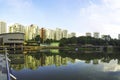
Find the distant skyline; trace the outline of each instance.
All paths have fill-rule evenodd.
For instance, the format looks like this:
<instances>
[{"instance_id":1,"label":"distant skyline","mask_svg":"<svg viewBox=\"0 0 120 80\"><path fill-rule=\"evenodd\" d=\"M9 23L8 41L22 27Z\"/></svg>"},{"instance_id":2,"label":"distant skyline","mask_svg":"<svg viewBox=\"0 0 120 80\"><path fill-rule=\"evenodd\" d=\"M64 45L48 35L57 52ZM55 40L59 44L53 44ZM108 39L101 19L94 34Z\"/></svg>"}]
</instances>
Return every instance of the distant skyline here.
<instances>
[{"instance_id":1,"label":"distant skyline","mask_svg":"<svg viewBox=\"0 0 120 80\"><path fill-rule=\"evenodd\" d=\"M91 32L91 33L95 32L99 32L101 36L103 34L109 35L107 34L111 35L112 38L118 38L118 34L120 33L120 4L120 0L0 0L0 21L5 21L7 24L7 26L15 23L19 23L26 26L31 24L35 24L39 26L39 27L43 27L53 29L57 27L60 28L65 29L71 32L75 32L77 35L78 36L85 35L86 32Z\"/></svg>"}]
</instances>

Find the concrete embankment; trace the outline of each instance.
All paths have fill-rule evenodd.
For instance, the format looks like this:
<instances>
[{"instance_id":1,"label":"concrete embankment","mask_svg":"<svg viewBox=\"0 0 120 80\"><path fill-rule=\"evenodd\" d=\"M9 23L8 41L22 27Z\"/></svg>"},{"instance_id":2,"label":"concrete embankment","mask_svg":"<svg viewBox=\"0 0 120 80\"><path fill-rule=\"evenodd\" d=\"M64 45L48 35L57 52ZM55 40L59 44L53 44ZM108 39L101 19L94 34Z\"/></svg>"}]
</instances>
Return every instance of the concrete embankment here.
<instances>
[{"instance_id":1,"label":"concrete embankment","mask_svg":"<svg viewBox=\"0 0 120 80\"><path fill-rule=\"evenodd\" d=\"M60 49L60 47L52 46L21 46L23 47L19 46L14 47L6 46L0 46L0 53L5 52L4 50L6 47L8 51L35 51L43 49Z\"/></svg>"},{"instance_id":2,"label":"concrete embankment","mask_svg":"<svg viewBox=\"0 0 120 80\"><path fill-rule=\"evenodd\" d=\"M44 49L59 49L73 51L79 51L85 53L92 53L97 52L98 53L105 52L110 53L119 52L120 51L120 47L118 46L100 46L86 47L73 47L67 46L69 47L63 47L49 46L26 46L18 47L20 46L14 47L3 46L1 47L0 48L0 53L3 53L4 52L4 48L8 48L7 49L10 53L10 51L14 52L13 51L17 53L17 52L30 51L38 51Z\"/></svg>"}]
</instances>

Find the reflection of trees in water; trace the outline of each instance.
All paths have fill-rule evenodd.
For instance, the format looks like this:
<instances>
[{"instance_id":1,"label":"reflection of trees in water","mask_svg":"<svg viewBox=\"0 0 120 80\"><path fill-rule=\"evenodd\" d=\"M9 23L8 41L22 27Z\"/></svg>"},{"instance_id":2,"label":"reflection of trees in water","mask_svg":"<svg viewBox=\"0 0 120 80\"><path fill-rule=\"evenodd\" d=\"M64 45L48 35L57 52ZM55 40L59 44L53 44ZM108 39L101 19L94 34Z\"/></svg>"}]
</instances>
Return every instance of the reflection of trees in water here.
<instances>
[{"instance_id":1,"label":"reflection of trees in water","mask_svg":"<svg viewBox=\"0 0 120 80\"><path fill-rule=\"evenodd\" d=\"M117 59L118 60L118 64L120 64L120 55L116 54L104 54L100 53L98 54L94 53L90 54L82 54L78 52L72 52L62 51L64 52L60 52L59 54L53 54L49 52L43 53L45 52L32 53L24 55L23 55L24 57L24 62L22 63L21 64L19 60L13 61L15 61L14 64L11 63L11 67L17 70L24 69L22 68L34 69L32 70L36 69L41 66L48 66L55 65L56 67L64 65L67 65L68 62L74 63L75 61L75 59L84 60L86 64L87 63L91 63L92 62L94 64L99 64L99 62L103 62L108 63L113 59ZM16 57L12 57L12 58L23 59L23 58L18 55Z\"/></svg>"},{"instance_id":2,"label":"reflection of trees in water","mask_svg":"<svg viewBox=\"0 0 120 80\"><path fill-rule=\"evenodd\" d=\"M105 58L116 59L120 59L120 54L112 53L114 54L101 53L83 53L75 51L69 51L65 50L67 51L60 51L61 56L66 56L76 59L77 58L81 60L81 59L85 60L92 59L98 59Z\"/></svg>"},{"instance_id":3,"label":"reflection of trees in water","mask_svg":"<svg viewBox=\"0 0 120 80\"><path fill-rule=\"evenodd\" d=\"M112 54L100 53L87 53L87 54L75 51L73 52L74 51L69 51L65 50L67 51L60 51L60 53L62 57L66 56L71 58L74 59L84 60L86 64L87 63L98 64L101 62L109 63L110 61L114 59L114 60L117 59L118 60L118 64L120 64L120 54L115 54L117 53Z\"/></svg>"}]
</instances>

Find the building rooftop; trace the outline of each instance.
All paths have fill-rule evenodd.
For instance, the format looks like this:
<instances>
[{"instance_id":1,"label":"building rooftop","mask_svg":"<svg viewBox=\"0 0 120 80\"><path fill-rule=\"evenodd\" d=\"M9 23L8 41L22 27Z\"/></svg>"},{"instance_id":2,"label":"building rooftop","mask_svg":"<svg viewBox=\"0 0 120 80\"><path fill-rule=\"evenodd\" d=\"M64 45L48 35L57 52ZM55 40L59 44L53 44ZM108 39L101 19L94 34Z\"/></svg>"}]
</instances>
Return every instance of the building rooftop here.
<instances>
[{"instance_id":1,"label":"building rooftop","mask_svg":"<svg viewBox=\"0 0 120 80\"><path fill-rule=\"evenodd\" d=\"M14 33L4 33L0 34L1 35L12 34L23 34L25 33L16 32Z\"/></svg>"}]
</instances>

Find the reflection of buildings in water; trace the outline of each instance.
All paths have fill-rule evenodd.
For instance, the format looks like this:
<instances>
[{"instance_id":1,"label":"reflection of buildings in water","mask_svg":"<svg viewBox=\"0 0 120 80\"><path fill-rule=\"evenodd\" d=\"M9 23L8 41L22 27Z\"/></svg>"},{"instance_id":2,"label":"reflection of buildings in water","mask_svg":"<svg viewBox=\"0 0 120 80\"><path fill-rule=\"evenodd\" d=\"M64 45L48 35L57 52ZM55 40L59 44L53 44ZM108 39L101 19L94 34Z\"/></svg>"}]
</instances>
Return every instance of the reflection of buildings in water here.
<instances>
[{"instance_id":1,"label":"reflection of buildings in water","mask_svg":"<svg viewBox=\"0 0 120 80\"><path fill-rule=\"evenodd\" d=\"M25 59L24 61L25 58L23 54L13 54L9 55L9 57L11 61L11 67L16 69L17 70L23 69L25 65L24 66L25 61L24 63Z\"/></svg>"},{"instance_id":2,"label":"reflection of buildings in water","mask_svg":"<svg viewBox=\"0 0 120 80\"><path fill-rule=\"evenodd\" d=\"M120 66L120 60L118 58L118 63Z\"/></svg>"},{"instance_id":3,"label":"reflection of buildings in water","mask_svg":"<svg viewBox=\"0 0 120 80\"><path fill-rule=\"evenodd\" d=\"M57 55L55 57L55 64L56 66L60 66L61 64L61 56Z\"/></svg>"},{"instance_id":4,"label":"reflection of buildings in water","mask_svg":"<svg viewBox=\"0 0 120 80\"><path fill-rule=\"evenodd\" d=\"M91 63L91 60L85 60L85 63Z\"/></svg>"},{"instance_id":5,"label":"reflection of buildings in water","mask_svg":"<svg viewBox=\"0 0 120 80\"><path fill-rule=\"evenodd\" d=\"M55 55L53 56L47 56L45 60L45 66L52 65L61 66L62 65L66 65L68 61L73 62L75 61L70 58L66 57L62 57L59 55Z\"/></svg>"},{"instance_id":6,"label":"reflection of buildings in water","mask_svg":"<svg viewBox=\"0 0 120 80\"><path fill-rule=\"evenodd\" d=\"M93 59L93 64L98 64L99 62L99 60L97 59Z\"/></svg>"},{"instance_id":7,"label":"reflection of buildings in water","mask_svg":"<svg viewBox=\"0 0 120 80\"><path fill-rule=\"evenodd\" d=\"M20 63L16 64L11 64L11 67L14 69L19 70L24 68L24 64L18 64Z\"/></svg>"},{"instance_id":8,"label":"reflection of buildings in water","mask_svg":"<svg viewBox=\"0 0 120 80\"><path fill-rule=\"evenodd\" d=\"M31 69L36 69L36 66L37 68L40 64L40 61L38 60L34 57L26 55L25 58L25 67Z\"/></svg>"},{"instance_id":9,"label":"reflection of buildings in water","mask_svg":"<svg viewBox=\"0 0 120 80\"><path fill-rule=\"evenodd\" d=\"M87 60L76 60L82 62L89 64L99 64L100 62L100 60L98 59L89 60L91 59Z\"/></svg>"},{"instance_id":10,"label":"reflection of buildings in water","mask_svg":"<svg viewBox=\"0 0 120 80\"><path fill-rule=\"evenodd\" d=\"M90 63L95 64L99 64L100 60L98 59L94 59L92 60L85 60L85 63L89 64Z\"/></svg>"},{"instance_id":11,"label":"reflection of buildings in water","mask_svg":"<svg viewBox=\"0 0 120 80\"><path fill-rule=\"evenodd\" d=\"M106 58L102 58L101 61L104 62L108 63L112 60L108 57L104 57Z\"/></svg>"},{"instance_id":12,"label":"reflection of buildings in water","mask_svg":"<svg viewBox=\"0 0 120 80\"><path fill-rule=\"evenodd\" d=\"M44 63L45 62L44 66L46 66L54 64L54 57L52 56L49 56L45 57Z\"/></svg>"},{"instance_id":13,"label":"reflection of buildings in water","mask_svg":"<svg viewBox=\"0 0 120 80\"><path fill-rule=\"evenodd\" d=\"M17 63L19 64L12 64L12 68L16 69L17 70L23 69L24 68L35 69L39 67L40 66L44 66L55 65L56 66L67 65L67 63L68 61L74 63L75 61L76 60L66 57L62 57L59 55L53 55L49 56L43 55L39 57L41 58L37 59L34 57L30 55L25 55L25 60L24 58L25 62L24 60L25 63L21 64Z\"/></svg>"},{"instance_id":14,"label":"reflection of buildings in water","mask_svg":"<svg viewBox=\"0 0 120 80\"><path fill-rule=\"evenodd\" d=\"M81 62L84 61L82 62L87 63L98 64L103 65L103 70L106 71L111 71L109 70L113 71L120 70L120 62L119 58L118 60L111 60L111 58L109 57L102 57L98 59L99 58L94 58L94 59L92 58L88 59L88 58L86 59L82 57L84 59L80 59L82 58L76 60L76 59L69 57L64 57L60 55L50 55L42 54L37 56L33 54L31 55L23 55L24 57L24 61L22 64L20 61L14 60L14 64L11 65L11 67L17 70L23 69L24 68L35 69L41 66L46 66L55 65L56 67L64 65L66 65L69 63L67 62L75 63L77 61ZM15 58L19 59L23 59L23 57L21 57L17 54L18 56L11 57L14 59Z\"/></svg>"}]
</instances>

